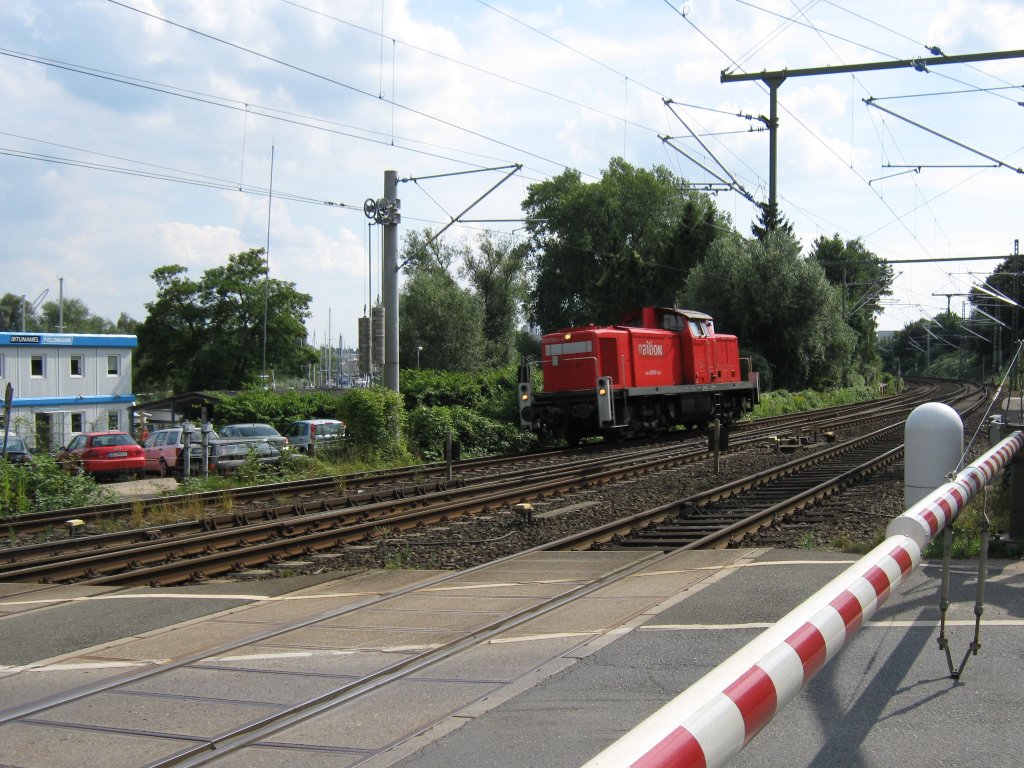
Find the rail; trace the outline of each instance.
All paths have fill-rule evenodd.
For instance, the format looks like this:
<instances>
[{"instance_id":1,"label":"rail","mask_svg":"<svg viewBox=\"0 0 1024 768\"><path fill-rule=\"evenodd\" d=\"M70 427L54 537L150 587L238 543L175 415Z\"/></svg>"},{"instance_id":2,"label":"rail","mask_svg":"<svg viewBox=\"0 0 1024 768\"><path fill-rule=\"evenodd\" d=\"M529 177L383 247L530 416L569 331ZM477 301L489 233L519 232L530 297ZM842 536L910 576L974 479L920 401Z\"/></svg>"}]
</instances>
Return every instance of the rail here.
<instances>
[{"instance_id":1,"label":"rail","mask_svg":"<svg viewBox=\"0 0 1024 768\"><path fill-rule=\"evenodd\" d=\"M583 768L604 768L624 766L635 768L709 768L726 765L771 720L848 641L920 564L923 550L936 535L954 521L969 501L992 480L1024 445L1024 432L1015 432L945 485L937 489L894 520L888 528L885 541L747 645L586 764Z\"/></svg>"}]
</instances>

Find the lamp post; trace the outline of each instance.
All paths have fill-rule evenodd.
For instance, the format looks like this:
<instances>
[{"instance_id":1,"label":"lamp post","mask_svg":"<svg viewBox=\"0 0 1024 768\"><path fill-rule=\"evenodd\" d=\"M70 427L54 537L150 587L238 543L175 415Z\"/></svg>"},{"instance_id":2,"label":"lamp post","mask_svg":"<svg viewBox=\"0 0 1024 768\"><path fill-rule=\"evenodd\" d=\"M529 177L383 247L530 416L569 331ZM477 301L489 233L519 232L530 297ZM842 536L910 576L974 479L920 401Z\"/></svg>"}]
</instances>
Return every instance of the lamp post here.
<instances>
[{"instance_id":1,"label":"lamp post","mask_svg":"<svg viewBox=\"0 0 1024 768\"><path fill-rule=\"evenodd\" d=\"M420 346L416 346L417 356L417 369L421 368L420 367L420 353L424 347Z\"/></svg>"}]
</instances>

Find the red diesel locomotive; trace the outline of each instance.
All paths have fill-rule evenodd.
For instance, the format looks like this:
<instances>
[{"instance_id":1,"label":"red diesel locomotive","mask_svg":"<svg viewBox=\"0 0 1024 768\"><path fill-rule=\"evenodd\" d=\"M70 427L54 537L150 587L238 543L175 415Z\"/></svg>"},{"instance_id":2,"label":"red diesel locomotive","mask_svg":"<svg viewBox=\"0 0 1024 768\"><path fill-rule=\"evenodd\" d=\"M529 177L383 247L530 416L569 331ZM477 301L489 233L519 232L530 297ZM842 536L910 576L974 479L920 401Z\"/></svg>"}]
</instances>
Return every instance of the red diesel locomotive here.
<instances>
[{"instance_id":1,"label":"red diesel locomotive","mask_svg":"<svg viewBox=\"0 0 1024 768\"><path fill-rule=\"evenodd\" d=\"M680 424L701 429L717 417L725 426L753 407L759 400L758 376L747 358L740 358L737 336L715 333L711 316L691 310L648 307L627 316L620 325L606 327L588 326L569 328L542 337L543 391L533 392L529 366L523 366L518 390L521 426L574 443L586 436L654 433Z\"/></svg>"}]
</instances>

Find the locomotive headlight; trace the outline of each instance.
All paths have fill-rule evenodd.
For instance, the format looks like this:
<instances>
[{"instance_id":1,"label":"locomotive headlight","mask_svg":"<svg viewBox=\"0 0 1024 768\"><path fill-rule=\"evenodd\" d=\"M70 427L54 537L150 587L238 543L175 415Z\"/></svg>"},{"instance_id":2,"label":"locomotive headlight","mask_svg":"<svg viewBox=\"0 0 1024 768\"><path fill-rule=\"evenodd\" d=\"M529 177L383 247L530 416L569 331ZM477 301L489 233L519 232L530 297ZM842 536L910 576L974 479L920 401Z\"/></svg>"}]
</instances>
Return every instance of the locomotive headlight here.
<instances>
[{"instance_id":1,"label":"locomotive headlight","mask_svg":"<svg viewBox=\"0 0 1024 768\"><path fill-rule=\"evenodd\" d=\"M528 401L530 398L529 394L525 392L521 394L521 400L524 402Z\"/></svg>"},{"instance_id":2,"label":"locomotive headlight","mask_svg":"<svg viewBox=\"0 0 1024 768\"><path fill-rule=\"evenodd\" d=\"M568 333L564 334L564 340L567 341L571 340L572 336L572 334L571 333Z\"/></svg>"},{"instance_id":3,"label":"locomotive headlight","mask_svg":"<svg viewBox=\"0 0 1024 768\"><path fill-rule=\"evenodd\" d=\"M605 387L601 387L598 391L598 395L603 397L603 396L607 395L607 390Z\"/></svg>"}]
</instances>

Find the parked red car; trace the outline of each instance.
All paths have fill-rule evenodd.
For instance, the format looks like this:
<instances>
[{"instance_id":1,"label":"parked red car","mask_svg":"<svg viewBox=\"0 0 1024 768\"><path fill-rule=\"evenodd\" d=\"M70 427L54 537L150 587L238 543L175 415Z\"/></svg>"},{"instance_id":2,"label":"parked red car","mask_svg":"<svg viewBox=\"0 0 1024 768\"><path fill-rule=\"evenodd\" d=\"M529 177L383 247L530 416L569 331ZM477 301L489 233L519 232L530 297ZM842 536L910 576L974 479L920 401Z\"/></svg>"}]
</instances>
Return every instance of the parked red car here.
<instances>
[{"instance_id":1,"label":"parked red car","mask_svg":"<svg viewBox=\"0 0 1024 768\"><path fill-rule=\"evenodd\" d=\"M145 460L143 449L128 433L115 431L81 433L75 436L57 458L58 463L68 471L83 472L98 476L108 476L126 474L141 478L144 474Z\"/></svg>"}]
</instances>

